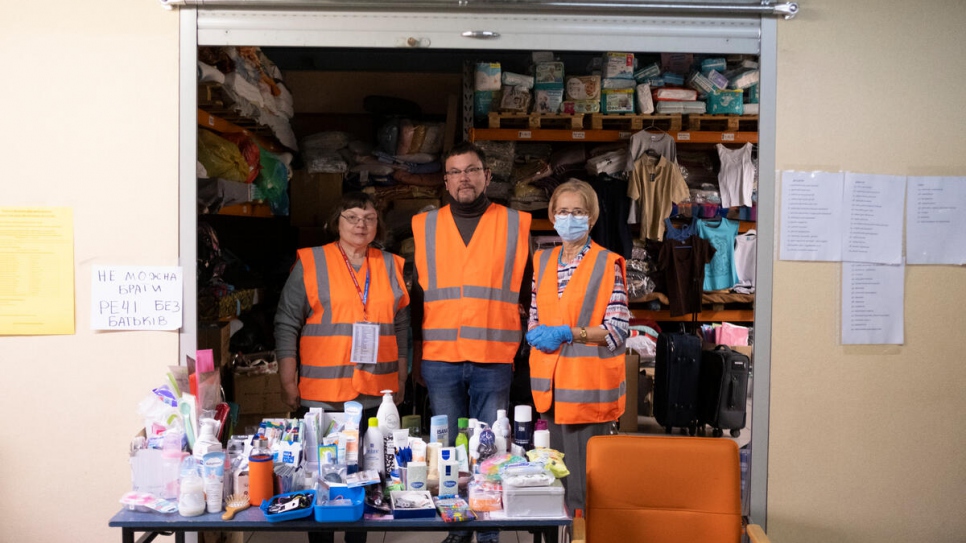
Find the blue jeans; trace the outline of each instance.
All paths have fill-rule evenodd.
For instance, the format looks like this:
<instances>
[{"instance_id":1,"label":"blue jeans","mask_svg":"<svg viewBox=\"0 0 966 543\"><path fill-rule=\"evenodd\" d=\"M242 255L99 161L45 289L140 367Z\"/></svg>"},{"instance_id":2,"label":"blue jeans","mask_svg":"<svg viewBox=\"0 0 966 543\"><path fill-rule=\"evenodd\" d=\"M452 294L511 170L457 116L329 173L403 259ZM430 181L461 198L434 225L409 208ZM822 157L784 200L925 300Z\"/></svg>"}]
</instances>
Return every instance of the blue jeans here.
<instances>
[{"instance_id":1,"label":"blue jeans","mask_svg":"<svg viewBox=\"0 0 966 543\"><path fill-rule=\"evenodd\" d=\"M510 388L513 375L512 364L494 363L423 361L421 371L427 387L433 415L446 414L448 420L449 446L453 445L457 432L457 419L461 417L474 418L491 425L495 421L498 409L508 409Z\"/></svg>"},{"instance_id":2,"label":"blue jeans","mask_svg":"<svg viewBox=\"0 0 966 543\"><path fill-rule=\"evenodd\" d=\"M513 374L512 364L464 362L455 363L423 360L421 368L422 375L427 387L433 415L446 414L448 419L449 445L452 446L457 434L457 421L459 417L474 418L491 425L495 421L498 409L508 409L510 390ZM477 541L499 542L499 531L477 533ZM450 533L465 536L472 536L469 531L454 531Z\"/></svg>"}]
</instances>

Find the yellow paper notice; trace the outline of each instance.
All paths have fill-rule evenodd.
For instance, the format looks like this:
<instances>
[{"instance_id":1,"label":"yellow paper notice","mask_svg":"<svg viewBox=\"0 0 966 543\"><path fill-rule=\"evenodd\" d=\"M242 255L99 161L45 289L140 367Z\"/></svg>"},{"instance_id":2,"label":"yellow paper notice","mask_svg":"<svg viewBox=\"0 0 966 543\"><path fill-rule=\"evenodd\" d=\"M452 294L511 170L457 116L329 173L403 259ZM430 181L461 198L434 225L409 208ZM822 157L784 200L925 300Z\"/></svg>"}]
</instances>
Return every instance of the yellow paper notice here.
<instances>
[{"instance_id":1,"label":"yellow paper notice","mask_svg":"<svg viewBox=\"0 0 966 543\"><path fill-rule=\"evenodd\" d=\"M71 208L32 208L0 207L0 335L40 335L73 334L75 330L74 301L73 224Z\"/></svg>"}]
</instances>

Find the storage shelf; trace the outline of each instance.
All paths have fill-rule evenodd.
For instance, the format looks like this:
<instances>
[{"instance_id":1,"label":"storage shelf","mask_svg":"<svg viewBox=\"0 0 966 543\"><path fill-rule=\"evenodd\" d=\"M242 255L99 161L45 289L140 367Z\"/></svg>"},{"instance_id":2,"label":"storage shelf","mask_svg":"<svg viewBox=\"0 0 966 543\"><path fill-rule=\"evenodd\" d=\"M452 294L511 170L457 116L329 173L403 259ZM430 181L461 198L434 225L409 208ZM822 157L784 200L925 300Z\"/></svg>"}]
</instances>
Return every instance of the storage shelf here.
<instances>
[{"instance_id":1,"label":"storage shelf","mask_svg":"<svg viewBox=\"0 0 966 543\"><path fill-rule=\"evenodd\" d=\"M240 133L252 138L261 146L267 150L277 154L283 153L291 151L276 141L273 137L263 133L256 132L248 128L243 127L236 124L219 116L199 108L197 111L197 121L199 126L224 134L231 134Z\"/></svg>"},{"instance_id":2,"label":"storage shelf","mask_svg":"<svg viewBox=\"0 0 966 543\"><path fill-rule=\"evenodd\" d=\"M699 313L697 317L697 322L754 322L754 311L751 309L733 309L713 310L709 309ZM631 308L632 318L639 319L650 319L658 321L688 322L692 320L692 314L672 317L669 310L657 310L659 311L637 309Z\"/></svg>"},{"instance_id":3,"label":"storage shelf","mask_svg":"<svg viewBox=\"0 0 966 543\"><path fill-rule=\"evenodd\" d=\"M533 129L503 128L469 128L469 141L530 141L553 142L614 142L627 140L638 131L628 130L591 130ZM674 138L677 143L730 143L741 144L758 142L758 132L673 131L672 131L667 133Z\"/></svg>"},{"instance_id":4,"label":"storage shelf","mask_svg":"<svg viewBox=\"0 0 966 543\"><path fill-rule=\"evenodd\" d=\"M549 219L541 219L533 218L531 221L531 231L546 232L553 232L554 228ZM739 221L739 233L743 233L756 228L756 222L750 221Z\"/></svg>"},{"instance_id":5,"label":"storage shelf","mask_svg":"<svg viewBox=\"0 0 966 543\"><path fill-rule=\"evenodd\" d=\"M217 214L220 215L269 218L274 217L269 204L257 202L248 202L248 203L226 206L222 207Z\"/></svg>"}]
</instances>

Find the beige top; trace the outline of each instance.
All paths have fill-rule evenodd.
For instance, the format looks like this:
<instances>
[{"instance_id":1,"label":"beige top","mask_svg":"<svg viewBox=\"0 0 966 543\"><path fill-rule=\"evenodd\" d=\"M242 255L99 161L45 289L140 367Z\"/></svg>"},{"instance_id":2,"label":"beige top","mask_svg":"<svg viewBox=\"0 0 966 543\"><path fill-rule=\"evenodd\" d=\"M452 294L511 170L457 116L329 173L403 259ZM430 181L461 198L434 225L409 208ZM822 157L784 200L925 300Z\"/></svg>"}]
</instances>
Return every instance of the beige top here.
<instances>
[{"instance_id":1,"label":"beige top","mask_svg":"<svg viewBox=\"0 0 966 543\"><path fill-rule=\"evenodd\" d=\"M637 202L641 210L641 239L663 240L664 230L664 218L669 217L673 203L678 203L690 197L689 190L678 166L662 156L658 158L643 154L634 164L628 185L628 197Z\"/></svg>"}]
</instances>

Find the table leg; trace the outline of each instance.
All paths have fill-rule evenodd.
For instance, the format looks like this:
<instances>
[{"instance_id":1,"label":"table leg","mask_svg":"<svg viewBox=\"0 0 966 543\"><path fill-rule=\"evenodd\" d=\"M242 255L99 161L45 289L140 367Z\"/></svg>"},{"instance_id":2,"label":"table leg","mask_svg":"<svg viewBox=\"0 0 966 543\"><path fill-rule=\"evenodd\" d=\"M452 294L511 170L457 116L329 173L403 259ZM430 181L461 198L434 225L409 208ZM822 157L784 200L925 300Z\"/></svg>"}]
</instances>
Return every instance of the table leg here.
<instances>
[{"instance_id":1,"label":"table leg","mask_svg":"<svg viewBox=\"0 0 966 543\"><path fill-rule=\"evenodd\" d=\"M126 528L122 528L122 543L134 543L134 531Z\"/></svg>"}]
</instances>

